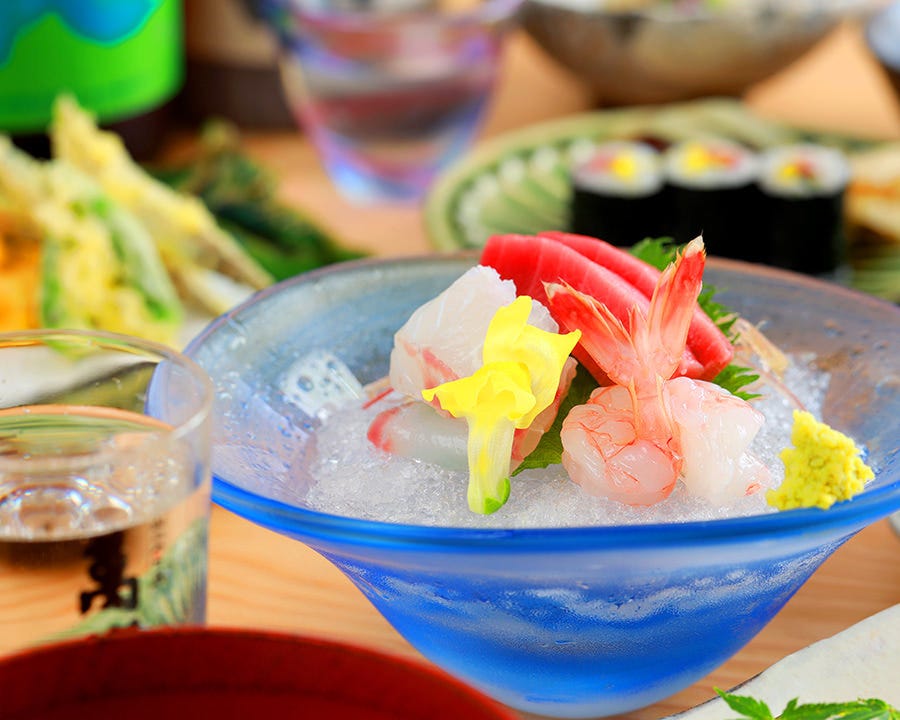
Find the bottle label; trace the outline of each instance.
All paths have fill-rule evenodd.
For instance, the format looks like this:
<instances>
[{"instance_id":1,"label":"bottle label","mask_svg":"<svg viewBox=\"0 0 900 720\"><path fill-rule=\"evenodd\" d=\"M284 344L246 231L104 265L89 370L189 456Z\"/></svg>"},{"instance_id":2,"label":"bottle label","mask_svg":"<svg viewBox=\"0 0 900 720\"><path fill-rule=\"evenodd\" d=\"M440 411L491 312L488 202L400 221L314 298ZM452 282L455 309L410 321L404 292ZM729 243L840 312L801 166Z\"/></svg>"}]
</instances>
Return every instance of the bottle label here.
<instances>
[{"instance_id":1,"label":"bottle label","mask_svg":"<svg viewBox=\"0 0 900 720\"><path fill-rule=\"evenodd\" d=\"M9 132L39 132L45 130L50 119L52 104L58 94L69 91L103 123L129 118L158 106L174 96L183 83L182 0L7 0L0 3L0 129Z\"/></svg>"}]
</instances>

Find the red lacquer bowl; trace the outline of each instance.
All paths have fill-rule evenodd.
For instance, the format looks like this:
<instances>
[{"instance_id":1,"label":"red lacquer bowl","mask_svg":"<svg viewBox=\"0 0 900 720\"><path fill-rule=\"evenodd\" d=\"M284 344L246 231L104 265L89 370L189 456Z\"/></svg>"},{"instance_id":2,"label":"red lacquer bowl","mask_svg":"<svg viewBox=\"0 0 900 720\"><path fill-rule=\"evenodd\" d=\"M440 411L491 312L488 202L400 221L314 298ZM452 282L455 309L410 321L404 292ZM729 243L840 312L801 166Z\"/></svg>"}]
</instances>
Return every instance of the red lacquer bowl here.
<instances>
[{"instance_id":1,"label":"red lacquer bowl","mask_svg":"<svg viewBox=\"0 0 900 720\"><path fill-rule=\"evenodd\" d=\"M126 718L130 720L170 720L212 718L216 720L299 718L333 720L514 720L510 711L458 681L429 666L353 646L287 635L235 630L207 630L198 628L142 631L72 641L31 650L0 660L0 716L5 720L96 720L100 718Z\"/></svg>"}]
</instances>

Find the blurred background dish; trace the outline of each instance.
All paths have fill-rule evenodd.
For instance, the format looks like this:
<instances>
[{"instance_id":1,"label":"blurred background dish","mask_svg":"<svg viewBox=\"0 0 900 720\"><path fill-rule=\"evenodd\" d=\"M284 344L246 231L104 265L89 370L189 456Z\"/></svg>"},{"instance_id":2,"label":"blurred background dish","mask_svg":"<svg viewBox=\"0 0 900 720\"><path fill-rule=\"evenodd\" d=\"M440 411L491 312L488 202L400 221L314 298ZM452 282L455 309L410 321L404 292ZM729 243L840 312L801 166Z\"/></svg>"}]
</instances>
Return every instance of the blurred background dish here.
<instances>
[{"instance_id":1,"label":"blurred background dish","mask_svg":"<svg viewBox=\"0 0 900 720\"><path fill-rule=\"evenodd\" d=\"M0 660L0 688L4 720L83 720L100 717L127 717L133 720L155 720L159 717L236 719L240 718L325 717L335 720L409 720L426 717L435 720L513 720L508 711L447 676L423 664L392 657L353 646L302 637L250 631L189 629L123 633L50 646Z\"/></svg>"},{"instance_id":2,"label":"blurred background dish","mask_svg":"<svg viewBox=\"0 0 900 720\"><path fill-rule=\"evenodd\" d=\"M585 81L603 104L663 103L709 95L738 95L753 84L776 73L804 54L844 19L859 16L884 4L881 0L732 0L725 2L662 2L658 0L526 0L521 14L524 27L550 55Z\"/></svg>"},{"instance_id":3,"label":"blurred background dish","mask_svg":"<svg viewBox=\"0 0 900 720\"><path fill-rule=\"evenodd\" d=\"M870 49L879 61L900 99L900 2L893 2L869 21L866 30L866 39Z\"/></svg>"},{"instance_id":4,"label":"blurred background dish","mask_svg":"<svg viewBox=\"0 0 900 720\"><path fill-rule=\"evenodd\" d=\"M55 102L50 134L54 157L39 162L0 135L0 298L0 331L71 326L122 332L180 346L214 316L223 313L254 290L318 266L358 256L298 208L286 205L277 196L276 185L269 172L243 153L238 135L229 125L209 124L191 157L154 175L133 161L118 135L98 128L94 118L67 95Z\"/></svg>"},{"instance_id":5,"label":"blurred background dish","mask_svg":"<svg viewBox=\"0 0 900 720\"><path fill-rule=\"evenodd\" d=\"M838 150L847 158L852 175L844 195L843 216L840 220L841 262L834 270L834 249L828 263L814 263L793 269L821 273L828 268L830 276L854 287L894 301L900 301L900 217L896 198L900 197L900 145L861 139L839 134L808 131L758 117L737 100L717 98L660 106L647 106L599 111L548 122L493 138L449 168L432 189L426 201L425 220L430 243L438 249L481 248L489 236L496 233L534 233L551 229L574 231L572 210L577 208L578 194L573 192L574 171L611 140L637 140L661 148L697 138L723 137L761 154L772 148L785 148L804 142ZM822 252L835 239L822 236ZM710 245L711 254L724 254ZM759 261L751 256L747 255L739 259ZM662 235L675 234L674 226Z\"/></svg>"},{"instance_id":6,"label":"blurred background dish","mask_svg":"<svg viewBox=\"0 0 900 720\"><path fill-rule=\"evenodd\" d=\"M294 120L284 100L279 77L277 42L259 15L260 0L188 0L184 5L185 84L181 96L181 108L190 121L201 123L212 117L227 119L244 128L259 130L286 130L294 127Z\"/></svg>"}]
</instances>

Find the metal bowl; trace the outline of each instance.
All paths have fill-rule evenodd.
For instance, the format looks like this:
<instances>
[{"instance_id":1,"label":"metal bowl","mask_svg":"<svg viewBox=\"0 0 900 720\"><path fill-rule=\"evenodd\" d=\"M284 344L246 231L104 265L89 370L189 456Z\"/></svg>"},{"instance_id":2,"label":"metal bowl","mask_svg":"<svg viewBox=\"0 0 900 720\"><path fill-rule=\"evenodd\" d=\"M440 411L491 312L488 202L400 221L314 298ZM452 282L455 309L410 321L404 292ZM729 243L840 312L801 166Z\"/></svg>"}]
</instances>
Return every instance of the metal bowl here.
<instances>
[{"instance_id":1,"label":"metal bowl","mask_svg":"<svg viewBox=\"0 0 900 720\"><path fill-rule=\"evenodd\" d=\"M733 8L680 13L663 7L663 3L645 3L645 9L621 11L605 10L605 0L526 0L521 12L523 26L549 54L588 83L603 104L661 103L710 95L736 95L795 61L844 19L864 17L884 4L884 0L769 0L735 3Z\"/></svg>"}]
</instances>

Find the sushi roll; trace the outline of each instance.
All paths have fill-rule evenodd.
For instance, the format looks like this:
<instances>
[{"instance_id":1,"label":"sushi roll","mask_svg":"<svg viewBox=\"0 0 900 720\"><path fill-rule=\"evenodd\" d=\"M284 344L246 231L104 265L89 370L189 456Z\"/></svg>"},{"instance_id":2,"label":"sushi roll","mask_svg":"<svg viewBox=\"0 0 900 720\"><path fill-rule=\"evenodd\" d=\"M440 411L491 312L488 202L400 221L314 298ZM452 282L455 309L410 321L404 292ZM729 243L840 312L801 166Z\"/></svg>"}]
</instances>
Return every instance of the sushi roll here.
<instances>
[{"instance_id":1,"label":"sushi roll","mask_svg":"<svg viewBox=\"0 0 900 720\"><path fill-rule=\"evenodd\" d=\"M572 175L572 200L570 210L570 230L574 233L601 238L614 245L629 246L646 238L670 235L668 200L665 190L659 153L652 145L640 142L619 141L601 144L587 160L574 167Z\"/></svg>"},{"instance_id":2,"label":"sushi roll","mask_svg":"<svg viewBox=\"0 0 900 720\"><path fill-rule=\"evenodd\" d=\"M672 235L678 243L686 243L701 233L710 254L759 262L767 257L769 250L761 215L761 194L757 184L758 156L746 147L726 139L710 138L685 141L672 146L665 152L664 169L675 211Z\"/></svg>"},{"instance_id":3,"label":"sushi roll","mask_svg":"<svg viewBox=\"0 0 900 720\"><path fill-rule=\"evenodd\" d=\"M772 250L772 264L799 272L821 274L834 271L844 259L845 243L842 222L842 209L844 194L850 175L848 161L840 151L813 144L802 144L771 149L764 154L761 161L759 185L766 202L771 224Z\"/></svg>"}]
</instances>

